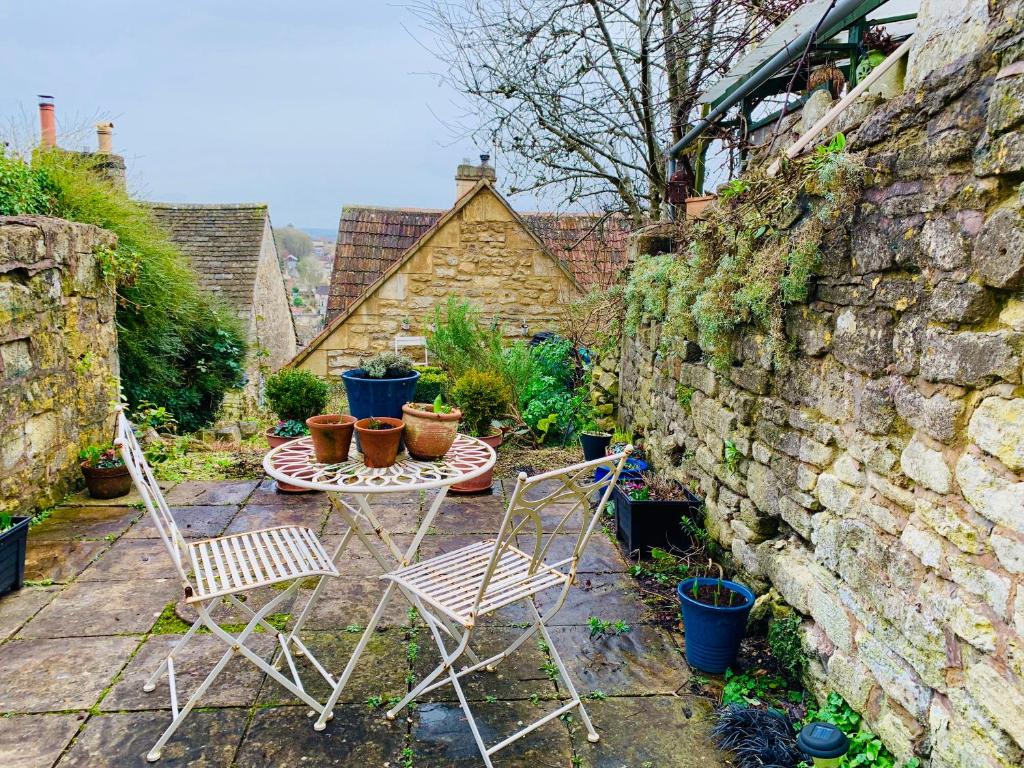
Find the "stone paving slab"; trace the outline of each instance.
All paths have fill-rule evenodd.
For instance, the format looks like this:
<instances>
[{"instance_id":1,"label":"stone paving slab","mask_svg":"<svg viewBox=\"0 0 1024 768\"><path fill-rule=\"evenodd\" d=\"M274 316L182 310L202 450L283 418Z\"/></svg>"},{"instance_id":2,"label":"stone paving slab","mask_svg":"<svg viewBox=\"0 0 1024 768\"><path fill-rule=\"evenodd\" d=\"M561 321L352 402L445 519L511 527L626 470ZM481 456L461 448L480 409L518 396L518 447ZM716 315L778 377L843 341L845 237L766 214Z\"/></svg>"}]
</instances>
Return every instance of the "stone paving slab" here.
<instances>
[{"instance_id":1,"label":"stone paving slab","mask_svg":"<svg viewBox=\"0 0 1024 768\"><path fill-rule=\"evenodd\" d=\"M417 531L422 511L422 501L417 494L398 493L383 495L372 500L371 508L383 527L396 534L412 534ZM348 527L343 517L331 507L330 515L324 530L325 534L343 534ZM331 504L324 497L326 504Z\"/></svg>"},{"instance_id":2,"label":"stone paving slab","mask_svg":"<svg viewBox=\"0 0 1024 768\"><path fill-rule=\"evenodd\" d=\"M234 534L285 525L306 527L319 534L323 528L327 515L327 508L322 506L314 507L297 506L293 507L252 505L248 504L241 508L226 530L224 534Z\"/></svg>"},{"instance_id":3,"label":"stone paving slab","mask_svg":"<svg viewBox=\"0 0 1024 768\"><path fill-rule=\"evenodd\" d=\"M386 583L374 577L331 579L324 587L310 613L305 626L311 630L341 630L352 624L366 626L385 592ZM409 604L396 589L378 627L382 628L403 626L406 622Z\"/></svg>"},{"instance_id":4,"label":"stone paving slab","mask_svg":"<svg viewBox=\"0 0 1024 768\"><path fill-rule=\"evenodd\" d=\"M166 674L160 676L155 690L148 693L143 690L144 683L157 668L175 644L181 639L181 635L154 635L146 640L100 705L102 711L170 709L168 681ZM200 707L248 707L254 703L263 681L264 673L248 660L236 655L228 663L200 702ZM195 634L175 656L176 681L179 704L183 704L229 648L223 641L209 634ZM247 645L267 659L275 646L274 640L266 636L258 636Z\"/></svg>"},{"instance_id":5,"label":"stone paving slab","mask_svg":"<svg viewBox=\"0 0 1024 768\"><path fill-rule=\"evenodd\" d=\"M0 596L0 643L12 636L26 621L34 615L55 597L60 591L60 587L34 587L26 586L19 590Z\"/></svg>"},{"instance_id":6,"label":"stone paving slab","mask_svg":"<svg viewBox=\"0 0 1024 768\"><path fill-rule=\"evenodd\" d=\"M652 621L654 617L653 612L641 602L634 580L625 573L579 573L578 584L571 589L561 610L548 622L548 626L587 625L589 617L597 617L609 621L623 620L632 625ZM542 614L555 603L558 596L558 590L548 590L537 595L538 608Z\"/></svg>"},{"instance_id":7,"label":"stone paving slab","mask_svg":"<svg viewBox=\"0 0 1024 768\"><path fill-rule=\"evenodd\" d=\"M294 493L283 493L276 490L275 480L265 477L247 499L247 503L255 505L300 506L314 507L319 506L329 506L328 496L322 492Z\"/></svg>"},{"instance_id":8,"label":"stone paving slab","mask_svg":"<svg viewBox=\"0 0 1024 768\"><path fill-rule=\"evenodd\" d=\"M142 510L121 506L83 506L81 507L61 507L54 510L49 517L31 529L30 535L34 542L60 540L93 539L103 539L107 537L117 537L124 533L132 523L144 514Z\"/></svg>"},{"instance_id":9,"label":"stone paving slab","mask_svg":"<svg viewBox=\"0 0 1024 768\"><path fill-rule=\"evenodd\" d=\"M230 625L246 625L251 619L251 614L243 608L237 606L224 598L214 611L213 616L217 623L223 626ZM264 605L274 597L280 595L279 585L258 588L237 597L242 602L259 607ZM187 625L194 623L199 616L194 604L187 603L183 593L180 589L171 599L176 601L174 610L177 617ZM306 603L312 590L300 589L291 600L283 600L275 609L275 614L297 614Z\"/></svg>"},{"instance_id":10,"label":"stone paving slab","mask_svg":"<svg viewBox=\"0 0 1024 768\"><path fill-rule=\"evenodd\" d=\"M78 714L22 715L0 718L0 765L22 768L50 768L73 737L86 717L85 713Z\"/></svg>"},{"instance_id":11,"label":"stone paving slab","mask_svg":"<svg viewBox=\"0 0 1024 768\"><path fill-rule=\"evenodd\" d=\"M344 705L335 708L334 717L323 732L313 731L313 720L307 717L307 707L274 707L261 709L256 712L238 754L235 764L238 768L266 768L270 766L342 766L346 768L368 768L389 765L398 767L401 753L406 743L406 724L400 720L390 724L380 713L368 711L365 706Z\"/></svg>"},{"instance_id":12,"label":"stone paving slab","mask_svg":"<svg viewBox=\"0 0 1024 768\"><path fill-rule=\"evenodd\" d=\"M142 498L134 488L124 496L113 499L95 499L89 496L87 490L82 490L65 498L60 506L76 507L91 506L101 506L135 507L141 509L143 504ZM158 481L159 486L166 495L178 484L172 481Z\"/></svg>"},{"instance_id":13,"label":"stone paving slab","mask_svg":"<svg viewBox=\"0 0 1024 768\"><path fill-rule=\"evenodd\" d=\"M171 512L180 531L185 538L192 539L212 538L223 534L228 525L240 510L238 505L199 505L197 506L171 507ZM151 516L147 513L130 528L124 536L129 539L144 538L159 538L159 533Z\"/></svg>"},{"instance_id":14,"label":"stone paving slab","mask_svg":"<svg viewBox=\"0 0 1024 768\"><path fill-rule=\"evenodd\" d=\"M131 539L123 538L118 540L81 574L80 579L84 581L148 580L178 578L171 557L162 541L158 539Z\"/></svg>"},{"instance_id":15,"label":"stone paving slab","mask_svg":"<svg viewBox=\"0 0 1024 768\"><path fill-rule=\"evenodd\" d=\"M200 505L238 505L246 501L260 483L258 480L245 480L243 481L187 481L179 483L164 494L168 506Z\"/></svg>"},{"instance_id":16,"label":"stone paving slab","mask_svg":"<svg viewBox=\"0 0 1024 768\"><path fill-rule=\"evenodd\" d=\"M447 498L435 518L433 527L438 534L495 534L501 525L505 512L505 508L500 498L492 496L462 498L460 499Z\"/></svg>"},{"instance_id":17,"label":"stone paving slab","mask_svg":"<svg viewBox=\"0 0 1024 768\"><path fill-rule=\"evenodd\" d=\"M5 643L0 654L0 712L30 713L64 711L89 708L97 702L101 694L121 669L138 644L138 637L96 637L76 639L73 643L65 639L25 640L12 640Z\"/></svg>"},{"instance_id":18,"label":"stone paving slab","mask_svg":"<svg viewBox=\"0 0 1024 768\"><path fill-rule=\"evenodd\" d=\"M78 581L70 585L37 614L18 634L18 638L50 638L147 633L158 617L164 605L181 591L178 580L148 580L142 583L134 581L115 581L98 588L91 582Z\"/></svg>"},{"instance_id":19,"label":"stone paving slab","mask_svg":"<svg viewBox=\"0 0 1024 768\"><path fill-rule=\"evenodd\" d=\"M590 538L580 560L578 571L597 573L624 573L628 571L629 565L615 544L598 532ZM549 561L555 562L570 558L578 540L578 534L556 534L553 543L548 545L551 536L545 535L542 540L544 546L549 546ZM536 535L518 535L518 547L532 556L536 540Z\"/></svg>"},{"instance_id":20,"label":"stone paving slab","mask_svg":"<svg viewBox=\"0 0 1024 768\"><path fill-rule=\"evenodd\" d=\"M105 540L73 541L36 541L30 532L27 545L24 577L26 581L62 583L67 583L82 573L109 545Z\"/></svg>"},{"instance_id":21,"label":"stone paving slab","mask_svg":"<svg viewBox=\"0 0 1024 768\"><path fill-rule=\"evenodd\" d=\"M170 713L157 711L98 715L90 718L73 746L58 764L58 768L141 768L154 765L145 761L145 756L171 721ZM217 768L230 765L245 727L248 714L244 709L219 709L206 711L194 711L164 747L158 765L162 768L185 766L192 768Z\"/></svg>"}]
</instances>

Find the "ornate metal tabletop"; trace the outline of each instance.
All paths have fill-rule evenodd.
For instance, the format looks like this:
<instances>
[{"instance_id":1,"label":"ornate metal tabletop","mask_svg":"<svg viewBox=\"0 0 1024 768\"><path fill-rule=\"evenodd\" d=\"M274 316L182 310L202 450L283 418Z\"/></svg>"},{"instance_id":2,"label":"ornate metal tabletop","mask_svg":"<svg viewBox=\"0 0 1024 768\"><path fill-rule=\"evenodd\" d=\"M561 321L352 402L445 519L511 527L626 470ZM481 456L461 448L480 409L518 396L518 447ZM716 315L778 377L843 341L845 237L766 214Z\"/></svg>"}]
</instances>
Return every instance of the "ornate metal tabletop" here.
<instances>
[{"instance_id":1,"label":"ornate metal tabletop","mask_svg":"<svg viewBox=\"0 0 1024 768\"><path fill-rule=\"evenodd\" d=\"M495 450L480 440L459 433L451 448L442 459L435 461L422 461L414 459L403 451L394 465L386 468L370 468L365 465L354 441L348 461L337 464L316 463L311 438L307 437L293 440L269 451L264 458L263 465L267 474L277 480L294 486L329 492L365 494L411 491L443 488L473 479L494 466L496 459Z\"/></svg>"}]
</instances>

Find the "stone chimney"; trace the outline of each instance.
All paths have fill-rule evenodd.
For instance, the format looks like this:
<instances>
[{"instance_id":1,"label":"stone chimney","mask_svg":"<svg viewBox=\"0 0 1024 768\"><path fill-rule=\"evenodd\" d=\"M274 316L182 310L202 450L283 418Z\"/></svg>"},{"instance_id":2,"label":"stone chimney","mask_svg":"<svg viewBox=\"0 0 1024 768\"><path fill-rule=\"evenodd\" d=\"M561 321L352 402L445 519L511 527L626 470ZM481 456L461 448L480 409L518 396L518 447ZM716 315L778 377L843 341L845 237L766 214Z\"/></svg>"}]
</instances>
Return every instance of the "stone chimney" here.
<instances>
[{"instance_id":1,"label":"stone chimney","mask_svg":"<svg viewBox=\"0 0 1024 768\"><path fill-rule=\"evenodd\" d=\"M94 169L106 179L122 189L126 189L126 164L123 156L114 153L112 147L112 134L114 125L111 121L96 123L97 141L97 150L92 156Z\"/></svg>"},{"instance_id":2,"label":"stone chimney","mask_svg":"<svg viewBox=\"0 0 1024 768\"><path fill-rule=\"evenodd\" d=\"M40 94L38 97L40 101L38 107L39 113L41 137L40 142L42 147L47 148L51 148L56 147L56 125L54 107L54 101L52 96Z\"/></svg>"},{"instance_id":3,"label":"stone chimney","mask_svg":"<svg viewBox=\"0 0 1024 768\"><path fill-rule=\"evenodd\" d=\"M101 122L96 124L97 138L98 147L97 154L112 154L112 140L113 122Z\"/></svg>"},{"instance_id":4,"label":"stone chimney","mask_svg":"<svg viewBox=\"0 0 1024 768\"><path fill-rule=\"evenodd\" d=\"M480 180L485 178L492 182L496 182L496 173L494 168L489 165L489 154L480 154L480 165L473 165L468 158L458 166L455 177L456 183L456 200L464 195Z\"/></svg>"}]
</instances>

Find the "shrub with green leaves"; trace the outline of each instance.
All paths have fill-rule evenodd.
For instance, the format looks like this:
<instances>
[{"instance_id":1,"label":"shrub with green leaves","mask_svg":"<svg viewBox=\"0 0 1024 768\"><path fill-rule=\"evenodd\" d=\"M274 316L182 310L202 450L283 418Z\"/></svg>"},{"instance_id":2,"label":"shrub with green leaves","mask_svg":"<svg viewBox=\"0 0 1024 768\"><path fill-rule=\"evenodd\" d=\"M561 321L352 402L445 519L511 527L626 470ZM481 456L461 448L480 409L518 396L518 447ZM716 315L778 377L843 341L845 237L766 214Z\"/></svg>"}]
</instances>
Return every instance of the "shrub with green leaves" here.
<instances>
[{"instance_id":1,"label":"shrub with green leaves","mask_svg":"<svg viewBox=\"0 0 1024 768\"><path fill-rule=\"evenodd\" d=\"M451 392L451 398L457 407L461 410L465 424L471 435L479 437L491 434L492 422L505 416L509 408L511 394L506 384L501 376L491 371L476 371L470 370L456 380Z\"/></svg>"},{"instance_id":2,"label":"shrub with green leaves","mask_svg":"<svg viewBox=\"0 0 1024 768\"><path fill-rule=\"evenodd\" d=\"M793 683L799 683L807 665L807 658L803 650L800 635L800 619L796 616L790 616L773 619L769 624L767 639L772 656L779 665L788 680Z\"/></svg>"},{"instance_id":3,"label":"shrub with green leaves","mask_svg":"<svg viewBox=\"0 0 1024 768\"><path fill-rule=\"evenodd\" d=\"M427 336L427 347L432 357L455 378L459 377L471 370L489 371L500 371L504 350L504 340L500 327L493 325L488 326L483 322L479 308L468 301L451 295L445 304L436 306L432 321L432 329Z\"/></svg>"},{"instance_id":4,"label":"shrub with green leaves","mask_svg":"<svg viewBox=\"0 0 1024 768\"><path fill-rule=\"evenodd\" d=\"M415 366L415 370L419 372L420 376L416 383L414 401L422 403L433 402L438 395L445 395L450 385L451 380L447 373L438 366Z\"/></svg>"},{"instance_id":5,"label":"shrub with green leaves","mask_svg":"<svg viewBox=\"0 0 1024 768\"><path fill-rule=\"evenodd\" d=\"M409 376L414 371L414 365L411 359L397 352L389 351L376 354L361 361L360 367L367 377L376 379L391 378L401 378Z\"/></svg>"},{"instance_id":6,"label":"shrub with green leaves","mask_svg":"<svg viewBox=\"0 0 1024 768\"><path fill-rule=\"evenodd\" d=\"M281 420L292 420L304 423L306 419L324 412L330 397L330 388L327 382L309 371L293 369L284 369L268 377L265 387L265 395L271 407Z\"/></svg>"},{"instance_id":7,"label":"shrub with green leaves","mask_svg":"<svg viewBox=\"0 0 1024 768\"><path fill-rule=\"evenodd\" d=\"M586 389L575 382L577 369L571 344L566 339L551 339L532 348L532 363L529 380L521 396L520 403L523 421L537 434L541 442L547 442L553 434L565 438L574 435L588 415L589 410L586 400Z\"/></svg>"}]
</instances>

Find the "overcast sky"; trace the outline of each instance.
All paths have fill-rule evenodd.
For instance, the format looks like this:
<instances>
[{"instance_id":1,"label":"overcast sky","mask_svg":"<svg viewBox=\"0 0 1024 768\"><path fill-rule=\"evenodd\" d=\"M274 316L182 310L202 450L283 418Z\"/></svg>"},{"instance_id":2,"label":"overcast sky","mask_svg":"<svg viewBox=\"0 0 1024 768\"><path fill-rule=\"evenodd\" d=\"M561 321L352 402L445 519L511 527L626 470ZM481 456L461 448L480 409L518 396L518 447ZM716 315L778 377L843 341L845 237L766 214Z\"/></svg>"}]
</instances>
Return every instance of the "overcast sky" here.
<instances>
[{"instance_id":1,"label":"overcast sky","mask_svg":"<svg viewBox=\"0 0 1024 768\"><path fill-rule=\"evenodd\" d=\"M102 116L115 122L114 149L127 158L131 191L150 200L185 202L269 202L273 224L336 229L342 203L445 207L454 202L454 168L462 158L480 154L470 140L456 141L441 120L456 115L455 95L429 74L439 66L402 25L417 32L417 19L402 6L373 0L185 0L175 3L158 0L0 0L0 128L12 123L23 145L27 131L37 131L36 93L53 94L60 132L87 126L87 132L63 141L70 148L95 147L91 125Z\"/></svg>"}]
</instances>

